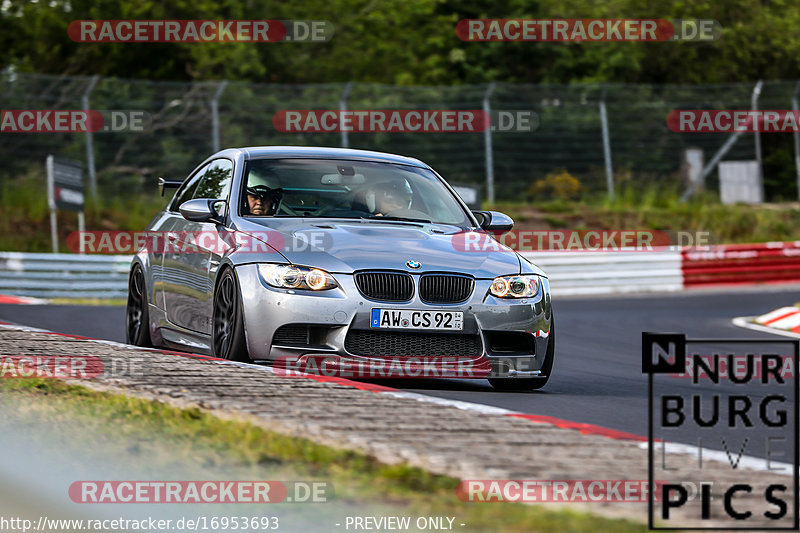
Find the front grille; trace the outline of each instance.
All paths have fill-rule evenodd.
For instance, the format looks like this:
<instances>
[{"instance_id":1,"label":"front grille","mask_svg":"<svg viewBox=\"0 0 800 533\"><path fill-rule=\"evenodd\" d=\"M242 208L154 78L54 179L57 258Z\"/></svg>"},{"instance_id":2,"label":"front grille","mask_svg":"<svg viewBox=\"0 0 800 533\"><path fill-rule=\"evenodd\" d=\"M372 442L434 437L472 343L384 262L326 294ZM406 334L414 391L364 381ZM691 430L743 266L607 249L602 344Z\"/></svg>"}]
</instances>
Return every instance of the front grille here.
<instances>
[{"instance_id":1,"label":"front grille","mask_svg":"<svg viewBox=\"0 0 800 533\"><path fill-rule=\"evenodd\" d=\"M345 341L345 349L355 355L382 357L412 357L463 356L476 357L483 353L479 335L457 334L393 332L381 332L362 330L350 330L347 335Z\"/></svg>"},{"instance_id":2,"label":"front grille","mask_svg":"<svg viewBox=\"0 0 800 533\"><path fill-rule=\"evenodd\" d=\"M410 275L402 273L390 272L363 272L355 274L355 282L361 294L368 298L375 300L400 302L412 299L414 289L413 285L413 281Z\"/></svg>"},{"instance_id":3,"label":"front grille","mask_svg":"<svg viewBox=\"0 0 800 533\"><path fill-rule=\"evenodd\" d=\"M472 293L474 285L474 280L470 277L461 275L441 274L428 274L420 276L419 288L419 292L421 300L428 303L457 303L465 301L469 298Z\"/></svg>"}]
</instances>

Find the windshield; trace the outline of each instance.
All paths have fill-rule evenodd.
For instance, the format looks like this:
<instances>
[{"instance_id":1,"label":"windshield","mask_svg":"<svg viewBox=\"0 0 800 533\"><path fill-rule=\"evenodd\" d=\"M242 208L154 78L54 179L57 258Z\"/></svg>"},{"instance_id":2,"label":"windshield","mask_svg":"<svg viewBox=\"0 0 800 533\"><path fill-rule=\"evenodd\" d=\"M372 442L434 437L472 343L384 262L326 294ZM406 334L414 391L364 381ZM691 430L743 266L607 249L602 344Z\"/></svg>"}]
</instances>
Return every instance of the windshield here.
<instances>
[{"instance_id":1,"label":"windshield","mask_svg":"<svg viewBox=\"0 0 800 533\"><path fill-rule=\"evenodd\" d=\"M468 216L452 194L430 170L398 164L333 160L285 159L248 160L245 168L239 213L246 217L304 217L402 220L457 225L463 227L471 226Z\"/></svg>"}]
</instances>

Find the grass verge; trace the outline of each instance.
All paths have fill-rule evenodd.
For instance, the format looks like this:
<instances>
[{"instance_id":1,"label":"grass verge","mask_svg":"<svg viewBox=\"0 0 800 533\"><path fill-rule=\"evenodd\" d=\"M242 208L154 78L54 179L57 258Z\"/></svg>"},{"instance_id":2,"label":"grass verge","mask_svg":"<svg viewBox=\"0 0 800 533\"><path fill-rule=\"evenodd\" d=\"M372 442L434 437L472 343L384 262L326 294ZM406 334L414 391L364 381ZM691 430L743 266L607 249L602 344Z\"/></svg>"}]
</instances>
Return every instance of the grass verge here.
<instances>
[{"instance_id":1,"label":"grass verge","mask_svg":"<svg viewBox=\"0 0 800 533\"><path fill-rule=\"evenodd\" d=\"M516 221L515 230L546 230L550 229L583 230L653 230L699 232L709 232L713 235L712 242L721 243L748 243L776 241L788 241L800 239L800 206L796 203L749 205L724 205L707 193L684 203L680 202L676 191L653 188L642 190L628 188L620 191L612 202L603 196L586 197L579 200L549 199L532 202L499 202L488 208L507 213Z\"/></svg>"},{"instance_id":2,"label":"grass verge","mask_svg":"<svg viewBox=\"0 0 800 533\"><path fill-rule=\"evenodd\" d=\"M0 390L7 415L20 421L43 420L53 429L61 426L82 428L78 439L84 438L96 450L107 441L119 441L128 449L135 448L157 466L162 457L191 464L221 464L256 469L268 464L272 472L283 467L300 476L324 478L335 487L335 501L402 506L404 514L421 516L444 515L456 516L467 527L458 529L473 531L531 531L614 532L645 531L645 525L623 520L611 519L569 510L549 510L542 507L512 503L463 503L455 496L458 480L406 465L386 465L362 453L337 449L273 432L244 421L224 420L198 409L180 409L156 402L101 392L49 380L0 380Z\"/></svg>"},{"instance_id":3,"label":"grass verge","mask_svg":"<svg viewBox=\"0 0 800 533\"><path fill-rule=\"evenodd\" d=\"M553 229L584 230L591 229L711 231L719 243L782 241L800 239L800 206L796 203L749 205L722 205L714 193L701 193L684 204L679 201L680 190L675 187L619 187L613 202L601 194L585 194L575 200L543 195L527 196L525 201L499 202L489 208L505 212L516 220L516 229ZM51 251L49 217L43 179L37 171L26 176L5 182L0 188L0 209L4 215L0 221L0 251L47 252ZM89 198L86 207L86 230L143 230L155 214L165 206L169 199L146 193L138 193L127 197L117 196L95 201ZM77 219L74 213L58 212L59 251L67 252L65 244L69 233L77 230Z\"/></svg>"}]
</instances>

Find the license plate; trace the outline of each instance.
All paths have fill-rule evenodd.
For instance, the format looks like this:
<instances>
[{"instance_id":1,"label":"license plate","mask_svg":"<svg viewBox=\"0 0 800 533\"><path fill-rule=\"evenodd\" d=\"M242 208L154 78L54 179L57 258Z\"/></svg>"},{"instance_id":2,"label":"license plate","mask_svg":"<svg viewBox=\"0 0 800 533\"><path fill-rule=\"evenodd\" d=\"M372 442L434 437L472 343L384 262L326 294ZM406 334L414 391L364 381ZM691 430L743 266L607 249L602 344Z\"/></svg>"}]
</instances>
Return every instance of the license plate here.
<instances>
[{"instance_id":1,"label":"license plate","mask_svg":"<svg viewBox=\"0 0 800 533\"><path fill-rule=\"evenodd\" d=\"M372 328L391 329L410 329L463 331L463 312L446 311L403 310L372 308L370 324Z\"/></svg>"}]
</instances>

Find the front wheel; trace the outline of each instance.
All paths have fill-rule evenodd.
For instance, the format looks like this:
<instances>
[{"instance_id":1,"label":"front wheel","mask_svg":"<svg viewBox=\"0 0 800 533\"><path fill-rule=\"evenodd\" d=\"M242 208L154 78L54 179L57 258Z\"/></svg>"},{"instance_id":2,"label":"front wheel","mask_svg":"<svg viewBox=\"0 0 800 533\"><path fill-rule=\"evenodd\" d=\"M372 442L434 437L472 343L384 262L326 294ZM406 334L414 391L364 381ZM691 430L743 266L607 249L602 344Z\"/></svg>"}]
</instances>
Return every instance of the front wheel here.
<instances>
[{"instance_id":1,"label":"front wheel","mask_svg":"<svg viewBox=\"0 0 800 533\"><path fill-rule=\"evenodd\" d=\"M489 379L490 383L495 390L508 392L538 390L545 386L551 377L553 367L555 348L555 329L554 320L551 316L551 324L544 364L540 368L545 377L521 378L497 378Z\"/></svg>"},{"instance_id":2,"label":"front wheel","mask_svg":"<svg viewBox=\"0 0 800 533\"><path fill-rule=\"evenodd\" d=\"M246 344L241 299L237 278L231 269L226 269L222 275L214 293L213 312L212 347L214 356L234 361L245 362L251 362Z\"/></svg>"},{"instance_id":3,"label":"front wheel","mask_svg":"<svg viewBox=\"0 0 800 533\"><path fill-rule=\"evenodd\" d=\"M132 268L129 278L128 300L126 310L126 343L143 347L152 347L152 343L149 330L149 318L147 292L144 274L142 267L138 263Z\"/></svg>"}]
</instances>

